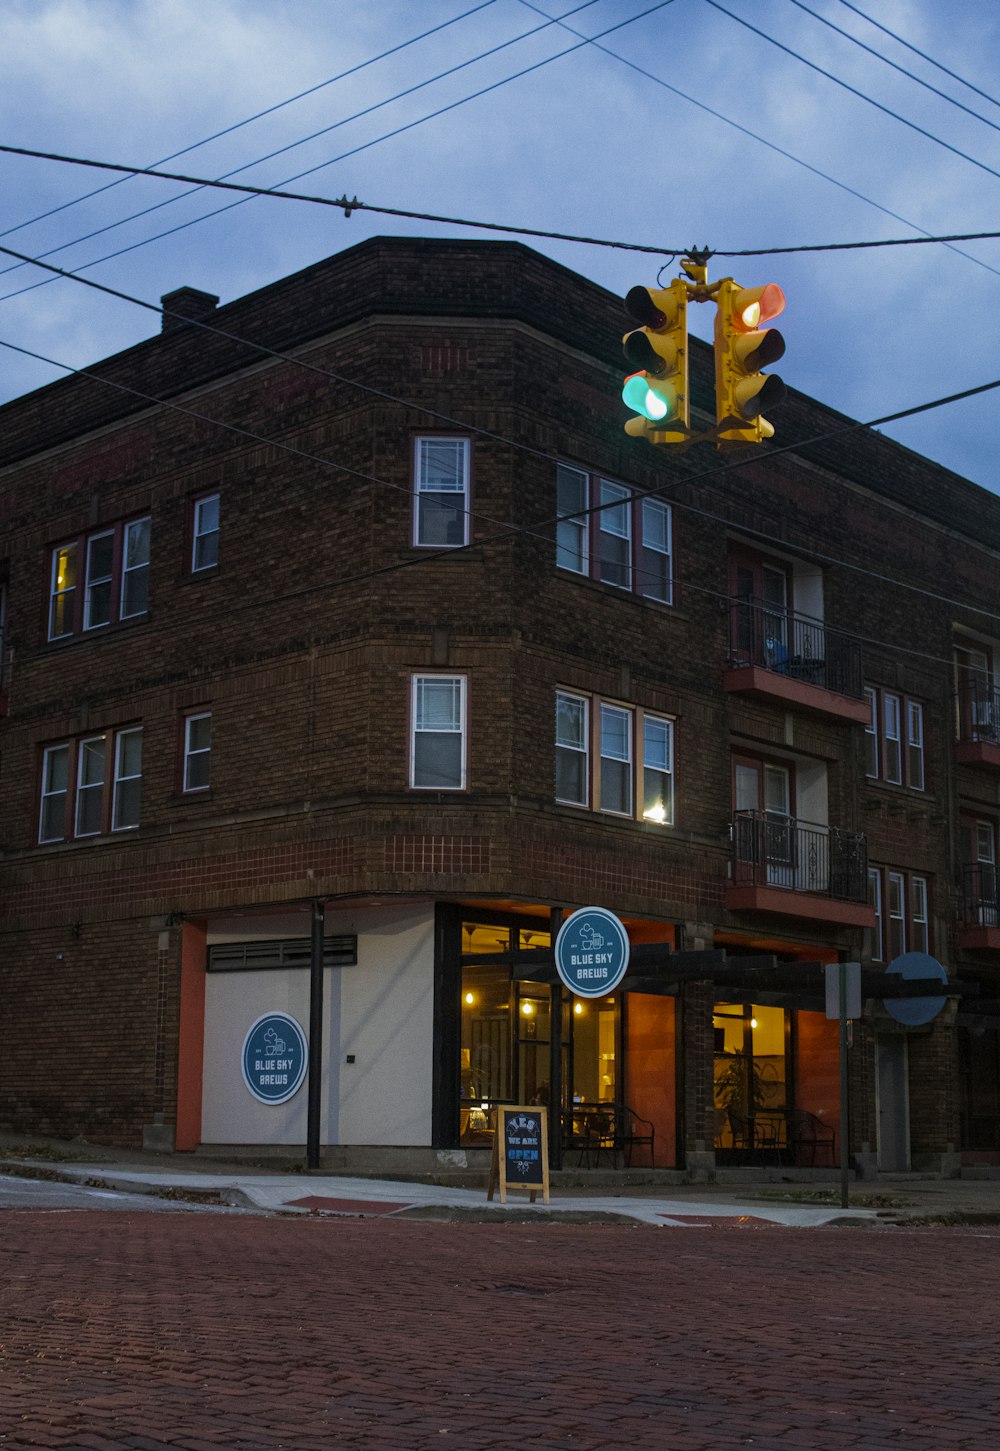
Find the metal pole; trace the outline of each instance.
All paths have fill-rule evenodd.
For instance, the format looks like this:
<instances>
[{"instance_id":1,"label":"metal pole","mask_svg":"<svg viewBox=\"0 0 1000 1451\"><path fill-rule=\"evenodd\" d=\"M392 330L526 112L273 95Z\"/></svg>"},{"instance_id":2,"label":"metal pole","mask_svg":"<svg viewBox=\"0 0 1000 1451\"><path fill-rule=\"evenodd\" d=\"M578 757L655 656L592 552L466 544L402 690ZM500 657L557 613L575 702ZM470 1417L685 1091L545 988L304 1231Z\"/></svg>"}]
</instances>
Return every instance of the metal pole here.
<instances>
[{"instance_id":1,"label":"metal pole","mask_svg":"<svg viewBox=\"0 0 1000 1451\"><path fill-rule=\"evenodd\" d=\"M561 981L552 986L550 994L550 1054L549 1077L550 1088L548 1108L549 1112L549 1152L550 1166L553 1170L562 1169L562 1101L563 1097L562 1068L563 989ZM549 920L550 942L554 962L555 941L562 922L562 909L552 907Z\"/></svg>"},{"instance_id":2,"label":"metal pole","mask_svg":"<svg viewBox=\"0 0 1000 1451\"><path fill-rule=\"evenodd\" d=\"M849 1106L847 994L847 964L840 962L838 966L839 1012L840 1133L841 1137L840 1171L841 1207L847 1208L849 1203L848 1163L849 1153Z\"/></svg>"},{"instance_id":3,"label":"metal pole","mask_svg":"<svg viewBox=\"0 0 1000 1451\"><path fill-rule=\"evenodd\" d=\"M310 1170L318 1169L320 1162L320 1135L323 1050L323 994L325 907L320 900L312 902L311 937L308 1091L307 1130L307 1165Z\"/></svg>"}]
</instances>

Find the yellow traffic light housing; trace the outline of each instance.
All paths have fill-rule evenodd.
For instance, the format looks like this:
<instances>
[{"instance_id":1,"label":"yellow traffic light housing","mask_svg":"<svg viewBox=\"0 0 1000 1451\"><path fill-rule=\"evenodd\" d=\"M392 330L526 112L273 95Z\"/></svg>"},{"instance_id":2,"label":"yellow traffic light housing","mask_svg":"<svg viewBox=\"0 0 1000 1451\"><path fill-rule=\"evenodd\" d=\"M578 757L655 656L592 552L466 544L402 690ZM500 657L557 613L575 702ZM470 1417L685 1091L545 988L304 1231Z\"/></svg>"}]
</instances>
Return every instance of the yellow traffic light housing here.
<instances>
[{"instance_id":1,"label":"yellow traffic light housing","mask_svg":"<svg viewBox=\"0 0 1000 1451\"><path fill-rule=\"evenodd\" d=\"M761 370L784 356L785 346L781 332L761 326L784 310L785 300L782 289L775 284L743 289L730 278L720 281L716 291L715 352L717 445L722 450L748 444L757 444L774 435L774 428L763 415L763 410L779 404L785 396L785 385L777 375L765 375Z\"/></svg>"},{"instance_id":2,"label":"yellow traffic light housing","mask_svg":"<svg viewBox=\"0 0 1000 1451\"><path fill-rule=\"evenodd\" d=\"M638 414L625 424L625 430L631 437L644 437L655 444L687 444L690 440L689 418L687 318L688 288L683 280L675 279L666 289L631 288L626 298L626 309L643 326L626 334L622 341L626 360L637 370L627 376L622 392L623 401Z\"/></svg>"}]
</instances>

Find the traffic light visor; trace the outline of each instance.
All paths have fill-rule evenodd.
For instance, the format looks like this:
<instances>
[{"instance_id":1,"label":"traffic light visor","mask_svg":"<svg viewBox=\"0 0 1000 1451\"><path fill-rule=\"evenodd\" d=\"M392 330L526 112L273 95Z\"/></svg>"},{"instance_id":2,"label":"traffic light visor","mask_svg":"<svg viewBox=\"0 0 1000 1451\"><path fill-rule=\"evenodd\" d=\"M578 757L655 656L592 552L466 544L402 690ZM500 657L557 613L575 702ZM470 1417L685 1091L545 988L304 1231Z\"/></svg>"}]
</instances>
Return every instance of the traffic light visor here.
<instances>
[{"instance_id":1,"label":"traffic light visor","mask_svg":"<svg viewBox=\"0 0 1000 1451\"><path fill-rule=\"evenodd\" d=\"M782 312L785 307L785 298L782 289L776 284L767 284L760 287L742 289L736 294L733 304L733 321L737 330L744 332L752 332Z\"/></svg>"}]
</instances>

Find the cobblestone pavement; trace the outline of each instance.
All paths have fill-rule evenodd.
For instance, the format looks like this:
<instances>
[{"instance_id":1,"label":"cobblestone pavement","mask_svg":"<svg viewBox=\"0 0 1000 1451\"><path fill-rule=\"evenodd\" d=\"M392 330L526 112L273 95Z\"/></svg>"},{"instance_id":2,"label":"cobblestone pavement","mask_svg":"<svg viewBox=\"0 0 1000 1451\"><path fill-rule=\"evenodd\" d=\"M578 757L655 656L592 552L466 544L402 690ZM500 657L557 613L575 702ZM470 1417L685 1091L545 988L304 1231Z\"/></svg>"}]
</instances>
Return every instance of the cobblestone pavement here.
<instances>
[{"instance_id":1,"label":"cobblestone pavement","mask_svg":"<svg viewBox=\"0 0 1000 1451\"><path fill-rule=\"evenodd\" d=\"M154 1451L280 1451L520 1448L536 1451L713 1451L733 1447L804 1451L995 1446L1000 1393L996 1308L1000 1295L1000 1232L994 1229L790 1229L757 1226L657 1230L643 1225L446 1224L377 1219L259 1218L8 1210L3 1216L0 1255L0 1447Z\"/></svg>"}]
</instances>

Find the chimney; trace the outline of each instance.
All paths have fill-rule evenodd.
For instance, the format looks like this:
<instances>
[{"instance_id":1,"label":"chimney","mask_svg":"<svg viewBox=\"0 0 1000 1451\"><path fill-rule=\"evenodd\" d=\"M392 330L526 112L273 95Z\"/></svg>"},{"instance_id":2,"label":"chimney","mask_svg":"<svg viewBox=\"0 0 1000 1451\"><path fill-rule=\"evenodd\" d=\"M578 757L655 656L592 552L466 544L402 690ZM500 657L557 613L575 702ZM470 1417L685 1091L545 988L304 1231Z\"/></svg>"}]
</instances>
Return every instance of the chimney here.
<instances>
[{"instance_id":1,"label":"chimney","mask_svg":"<svg viewBox=\"0 0 1000 1451\"><path fill-rule=\"evenodd\" d=\"M219 301L218 297L191 287L182 287L166 294L161 297L162 314L161 333L168 333L183 327L185 318L201 320L213 315Z\"/></svg>"}]
</instances>

